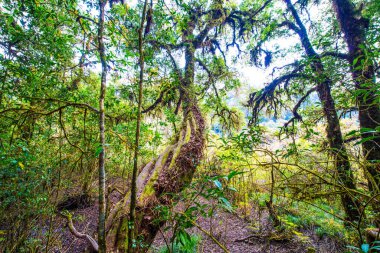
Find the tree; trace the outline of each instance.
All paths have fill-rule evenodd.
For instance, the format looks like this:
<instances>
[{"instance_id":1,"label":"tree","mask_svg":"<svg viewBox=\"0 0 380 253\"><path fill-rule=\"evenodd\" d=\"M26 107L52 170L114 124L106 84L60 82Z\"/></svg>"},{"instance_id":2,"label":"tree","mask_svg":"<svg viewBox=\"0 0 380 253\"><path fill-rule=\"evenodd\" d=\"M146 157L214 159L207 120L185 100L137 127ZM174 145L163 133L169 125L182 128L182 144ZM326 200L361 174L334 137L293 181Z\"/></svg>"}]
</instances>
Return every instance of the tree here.
<instances>
[{"instance_id":1,"label":"tree","mask_svg":"<svg viewBox=\"0 0 380 253\"><path fill-rule=\"evenodd\" d=\"M320 56L315 51L308 37L306 29L301 20L291 0L284 0L294 19L298 27L295 26L291 23L287 23L290 29L296 32L299 36L307 56L309 57L311 67L316 74L317 82L316 90L321 101L327 125L326 129L329 145L336 158L335 164L338 174L338 179L341 184L349 190L356 190L353 177L354 175L351 169L346 149L343 142L343 138L340 127L339 119L335 107L334 100L331 94L331 90L332 82L325 71ZM360 216L360 202L348 192L344 192L341 197L343 206L346 214L349 221L356 221Z\"/></svg>"},{"instance_id":2,"label":"tree","mask_svg":"<svg viewBox=\"0 0 380 253\"><path fill-rule=\"evenodd\" d=\"M190 8L186 3L178 6L188 15L182 29L181 41L178 45L168 44L155 40L149 42L156 47L165 49L172 61L173 67L179 81L179 103L182 109L183 117L182 125L174 142L156 159L146 164L137 178L137 185L136 226L137 236L143 239L145 244L150 245L162 224L160 220L160 213L155 210L157 206L170 204L175 194L182 190L184 186L190 183L196 168L202 157L204 145L204 136L205 123L195 95L194 78L196 58L195 53L197 49L202 48L204 41L212 30L224 22L226 15L221 3L215 1L208 11L202 12L200 8ZM111 210L107 222L108 242L120 251L125 250L125 242L127 238L127 227L130 219L125 215L129 213L130 192L129 194ZM185 54L185 65L183 75L170 50L179 50L184 48ZM198 27L202 18L207 22L202 28ZM200 29L199 33L195 35L196 29ZM145 248L140 251L148 250Z\"/></svg>"},{"instance_id":3,"label":"tree","mask_svg":"<svg viewBox=\"0 0 380 253\"><path fill-rule=\"evenodd\" d=\"M141 22L140 26L138 30L138 43L139 59L140 73L139 78L138 97L137 120L136 132L134 150L133 168L132 175L131 190L130 209L128 229L128 253L134 252L134 248L136 247L135 234L135 221L137 198L137 182L138 164L139 152L140 130L141 116L142 106L142 102L144 70L144 49L143 51L144 41L143 33L147 9L147 0L145 0L141 17ZM152 9L153 5L148 8Z\"/></svg>"},{"instance_id":4,"label":"tree","mask_svg":"<svg viewBox=\"0 0 380 253\"><path fill-rule=\"evenodd\" d=\"M105 16L105 7L108 1L104 0L99 0L99 9L98 32L98 50L102 68L101 76L101 80L99 102L99 124L100 146L101 150L99 154L99 190L98 194L99 200L99 216L98 233L99 253L106 253L106 235L105 231L106 209L106 191L105 182L106 178L105 165L105 149L106 145L105 140L105 109L104 104L106 89L107 65L106 61L105 48L103 39Z\"/></svg>"},{"instance_id":5,"label":"tree","mask_svg":"<svg viewBox=\"0 0 380 253\"><path fill-rule=\"evenodd\" d=\"M327 136L331 152L335 157L335 166L338 175L337 177L338 181L347 191L341 194L342 203L348 220L353 221L357 220L360 215L360 202L348 191L356 189L354 182L353 172L351 168L346 149L344 144L338 116L335 106L334 100L331 94L331 87L333 83L325 69L320 55L316 53L309 39L306 28L293 4L288 0L284 0L288 10L294 19L295 23L287 19L274 26L277 29L282 27L286 27L297 34L300 40L308 60L307 64L310 65L313 74L313 78L317 85L306 92L305 96L300 99L293 109L294 116L290 121L300 120L301 116L298 114L298 110L307 97L313 92L316 91L321 102L322 107L327 126L326 128ZM252 106L255 114L261 108L261 103L265 103L267 96L271 95L277 86L284 82L288 83L291 80L297 78L311 78L306 74L298 73L303 70L300 64L296 64L292 73L280 77L276 79L261 92L251 94L250 101L247 103Z\"/></svg>"},{"instance_id":6,"label":"tree","mask_svg":"<svg viewBox=\"0 0 380 253\"><path fill-rule=\"evenodd\" d=\"M97 252L146 252L160 230L173 229L172 243L186 243L188 226L198 227L226 252L226 247L218 243L214 227L209 233L196 222L199 215L211 217L216 205L231 210L234 204L239 208L253 205L262 206L262 198L266 199L273 226L287 231L284 235L299 234L293 224L305 218L328 216L339 234L351 234L352 228L342 228L343 223L354 225L362 244L362 226L373 218L367 207L377 208L376 176L368 176L371 188L368 192L360 168L362 160L359 147L351 144L351 140L361 138L369 170L376 174L376 160L367 159L377 150L364 145L377 143L378 126L360 129L362 135L343 140L344 132L355 133L356 123L347 117L347 111L357 111L355 100L370 111L379 103L375 77L379 31L374 31L378 21L374 18L369 30L365 30L366 22L360 23L358 54L344 53L345 44L331 7L327 9L319 1L265 0L241 1L206 0L140 1L133 3L117 0L44 0L26 1L4 0L0 9L0 249L12 252L63 250L60 239L67 228L58 223L57 214L66 217L69 231L76 237L84 240ZM251 87L243 86L239 74L245 72L246 60L266 70L272 69L271 79L263 89L249 95L252 119L240 103L243 94ZM362 14L352 5L355 14L350 16L361 22L360 15L377 14L375 0L370 0ZM81 219L73 219L77 212L84 213L88 229L79 231ZM241 129L246 119L256 124L262 119L265 124ZM324 229L327 219L310 223ZM185 203L186 211L178 213L175 205ZM287 123L278 131L278 115ZM345 1L334 0L336 12ZM211 211L202 203L211 199ZM289 38L295 43L281 43ZM255 82L257 76L249 76ZM235 203L229 202L230 195Z\"/></svg>"},{"instance_id":7,"label":"tree","mask_svg":"<svg viewBox=\"0 0 380 253\"><path fill-rule=\"evenodd\" d=\"M347 0L333 0L332 2L335 11L348 48L348 60L350 64L352 77L355 83L357 100L359 112L359 121L361 129L361 136L363 140L362 144L364 156L368 163L366 169L369 175L369 187L371 191L378 192L380 187L380 133L372 130L378 129L380 122L380 104L376 94L375 73L374 61L371 58L371 53L370 49L367 45L366 36L366 31L369 25L369 20L361 15L361 10L357 9L351 1Z\"/></svg>"}]
</instances>

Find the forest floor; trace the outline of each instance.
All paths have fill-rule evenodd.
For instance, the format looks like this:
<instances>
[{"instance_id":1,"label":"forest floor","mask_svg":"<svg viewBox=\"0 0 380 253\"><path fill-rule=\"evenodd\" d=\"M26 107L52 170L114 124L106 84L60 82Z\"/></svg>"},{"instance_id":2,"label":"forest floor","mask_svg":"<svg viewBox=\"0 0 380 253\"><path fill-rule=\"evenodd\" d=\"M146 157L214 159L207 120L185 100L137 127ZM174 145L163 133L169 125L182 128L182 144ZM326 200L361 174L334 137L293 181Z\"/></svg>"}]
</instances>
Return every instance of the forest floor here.
<instances>
[{"instance_id":1,"label":"forest floor","mask_svg":"<svg viewBox=\"0 0 380 253\"><path fill-rule=\"evenodd\" d=\"M343 252L342 246L336 240L326 237L320 238L316 236L313 230L308 230L300 231L304 235L303 239L298 238L295 234L284 233L283 235L274 229L268 215L267 211L262 211L260 215L254 209L249 217L242 218L240 215L219 209L217 210L212 219L201 217L197 220L197 225L210 234L211 228L213 236L232 253L299 253L303 252L310 253L316 252L323 253L334 253ZM197 247L197 252L214 253L224 252L211 238L199 229L195 227L189 230L190 233L201 236L201 239ZM158 250L165 246L164 235L169 242L170 236L170 231L163 234L158 234L150 250L151 253L161 252ZM261 228L252 225L257 223Z\"/></svg>"},{"instance_id":2,"label":"forest floor","mask_svg":"<svg viewBox=\"0 0 380 253\"><path fill-rule=\"evenodd\" d=\"M283 253L287 252L291 253L302 252L311 253L315 252L324 253L333 253L343 252L343 247L338 240L327 237L318 237L312 229L308 230L300 231L304 236L303 239L296 235L291 233L283 234L276 231L273 227L266 210L253 208L248 216L242 216L235 212L233 213L217 208L212 218L213 219L201 217L196 222L198 226L209 233L212 228L212 235L232 253ZM85 251L88 246L86 241L76 238L69 232L64 218L57 218L54 223L54 231L56 236L52 241L56 246L54 252L80 253ZM71 210L74 220L74 224L78 231L93 235L96 231L98 207L96 202L90 206ZM189 234L196 235L201 238L197 245L197 252L214 253L224 252L212 239L198 228L195 227L188 229ZM156 238L149 251L151 253L161 252L162 249L170 239L171 232L169 231L163 233L159 233ZM113 195L112 201L117 200L121 196Z\"/></svg>"}]
</instances>

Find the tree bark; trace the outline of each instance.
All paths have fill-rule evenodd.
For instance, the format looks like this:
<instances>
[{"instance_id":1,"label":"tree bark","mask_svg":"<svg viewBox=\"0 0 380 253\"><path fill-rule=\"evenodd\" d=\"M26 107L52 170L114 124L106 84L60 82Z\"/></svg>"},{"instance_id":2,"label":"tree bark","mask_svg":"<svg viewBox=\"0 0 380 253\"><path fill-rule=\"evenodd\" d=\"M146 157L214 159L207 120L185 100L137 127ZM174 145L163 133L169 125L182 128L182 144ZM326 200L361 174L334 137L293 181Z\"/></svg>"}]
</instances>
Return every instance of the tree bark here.
<instances>
[{"instance_id":1,"label":"tree bark","mask_svg":"<svg viewBox=\"0 0 380 253\"><path fill-rule=\"evenodd\" d=\"M106 0L99 0L98 42L98 50L102 67L101 78L101 83L99 101L99 121L100 141L100 145L101 151L99 154L99 177L98 175L99 183L99 191L98 195L99 199L98 235L99 253L105 253L106 251L105 221L106 217L106 203L105 196L106 198L105 183L105 120L105 112L104 104L106 88L106 82L107 68L105 52L105 48L103 39L104 25L105 10Z\"/></svg>"},{"instance_id":2,"label":"tree bark","mask_svg":"<svg viewBox=\"0 0 380 253\"><path fill-rule=\"evenodd\" d=\"M335 11L348 48L349 55L348 59L350 63L351 72L356 89L358 92L357 101L359 109L359 118L360 128L374 129L380 125L380 105L374 93L375 83L375 71L373 61L368 57L369 49L366 44L366 29L368 25L368 20L360 16L360 11L356 10L354 4L349 0L333 0L333 6ZM375 194L379 192L380 184L380 133L370 134L362 132L362 138L373 137L373 139L362 143L363 151L368 164L366 170L369 180L369 187Z\"/></svg>"},{"instance_id":3,"label":"tree bark","mask_svg":"<svg viewBox=\"0 0 380 253\"><path fill-rule=\"evenodd\" d=\"M299 36L304 49L311 62L310 65L312 69L317 76L318 81L317 88L317 93L322 104L323 110L327 125L326 129L329 146L335 157L335 165L337 172L337 178L340 184L347 190L356 189L354 182L353 173L350 166L346 149L344 145L340 124L331 91L332 82L326 73L320 56L315 51L308 37L307 31L300 18L291 0L284 0L294 19L297 25L297 26L289 27L294 30ZM346 218L350 221L357 221L360 215L359 209L360 205L359 201L347 191L341 194L341 201L346 214Z\"/></svg>"}]
</instances>

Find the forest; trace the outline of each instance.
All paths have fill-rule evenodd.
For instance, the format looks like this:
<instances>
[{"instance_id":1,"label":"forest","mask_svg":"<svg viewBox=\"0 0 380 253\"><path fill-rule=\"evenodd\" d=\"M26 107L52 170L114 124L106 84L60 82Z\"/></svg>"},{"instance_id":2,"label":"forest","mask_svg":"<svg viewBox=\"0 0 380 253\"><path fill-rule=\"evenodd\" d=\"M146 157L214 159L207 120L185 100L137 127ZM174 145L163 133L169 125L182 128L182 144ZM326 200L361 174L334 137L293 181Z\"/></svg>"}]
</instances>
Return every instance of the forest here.
<instances>
[{"instance_id":1,"label":"forest","mask_svg":"<svg viewBox=\"0 0 380 253\"><path fill-rule=\"evenodd\" d=\"M380 0L0 0L0 253L98 252L161 253L223 252L240 253L361 253L380 252Z\"/></svg>"}]
</instances>

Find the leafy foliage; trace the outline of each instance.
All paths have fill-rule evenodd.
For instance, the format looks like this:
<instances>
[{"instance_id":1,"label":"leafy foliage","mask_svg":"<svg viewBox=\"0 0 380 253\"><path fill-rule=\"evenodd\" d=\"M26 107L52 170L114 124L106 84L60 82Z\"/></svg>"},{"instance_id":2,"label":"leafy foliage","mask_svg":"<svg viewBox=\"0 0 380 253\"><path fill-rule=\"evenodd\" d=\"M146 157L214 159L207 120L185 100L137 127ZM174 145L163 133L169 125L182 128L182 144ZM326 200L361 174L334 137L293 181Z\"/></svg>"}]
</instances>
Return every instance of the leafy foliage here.
<instances>
[{"instance_id":1,"label":"leafy foliage","mask_svg":"<svg viewBox=\"0 0 380 253\"><path fill-rule=\"evenodd\" d=\"M363 252L380 249L376 242L365 241L365 227L378 226L379 213L378 157L380 132L379 121L371 120L372 127L363 126L363 116L372 112L369 108L379 108L380 100L379 71L379 1L347 1L353 9L357 27L365 26L358 37L363 43L357 46L356 55L352 55L336 7L326 0L276 1L254 0L234 1L204 0L148 1L145 26L139 29L143 4L124 1L107 1L104 29L105 59L108 76L107 91L105 95L105 146L100 144L98 124L100 111L99 102L100 65L98 38L98 2L93 0L65 0L25 1L5 0L0 2L0 252L23 252L64 251L61 244L64 228L56 228L57 212L67 200L84 198L92 205L96 196L98 156L105 149L109 212L114 204L116 191L125 196L130 186L138 114L139 70L139 31L143 34L143 54L144 58L142 116L138 167L143 167L169 147L176 145L186 120L189 101L195 101L206 121L207 148L203 151L205 159L196 163L195 179L185 178L183 193L173 196L172 192L159 193L171 200L153 207L162 217L156 223L173 232L163 252L195 252L198 244L202 243L201 237L188 232L198 225L197 218L202 217L212 219L218 210L244 216L256 230L262 227L250 217L267 212L269 227L279 220L281 225L272 227L278 232L305 239L303 231L307 229L321 238L326 237L352 245L349 250ZM324 134L330 111L318 90L324 80L329 80L327 88L336 112L336 127L343 136ZM360 216L355 220L346 221L347 212L339 199L347 195L357 203ZM342 173L333 156L344 150L350 170ZM299 39L303 24L311 46L305 48L305 37ZM155 184L148 189L154 195L159 187ZM342 149L330 146L339 139ZM352 185L344 184L342 175L351 180ZM324 68L316 68L316 57ZM169 152L166 157L170 162L174 154ZM162 166L172 167L176 160ZM370 77L358 83L364 74ZM145 247L142 236L138 242ZM311 48L315 54L310 58Z\"/></svg>"}]
</instances>

